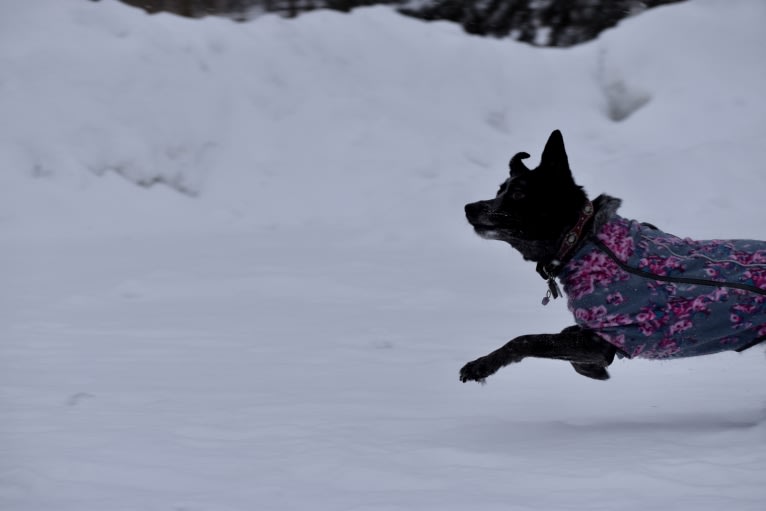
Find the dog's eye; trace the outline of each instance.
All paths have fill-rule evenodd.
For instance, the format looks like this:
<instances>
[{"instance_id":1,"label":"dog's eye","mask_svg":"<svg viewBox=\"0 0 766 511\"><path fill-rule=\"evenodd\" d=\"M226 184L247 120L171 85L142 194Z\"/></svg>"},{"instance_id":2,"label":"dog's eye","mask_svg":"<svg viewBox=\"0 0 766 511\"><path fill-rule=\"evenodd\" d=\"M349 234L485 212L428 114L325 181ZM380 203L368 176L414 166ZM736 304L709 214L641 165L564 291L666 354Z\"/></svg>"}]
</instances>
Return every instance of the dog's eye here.
<instances>
[{"instance_id":1,"label":"dog's eye","mask_svg":"<svg viewBox=\"0 0 766 511\"><path fill-rule=\"evenodd\" d=\"M523 200L526 196L526 195L523 191L519 190L512 190L510 194L512 200L517 201Z\"/></svg>"}]
</instances>

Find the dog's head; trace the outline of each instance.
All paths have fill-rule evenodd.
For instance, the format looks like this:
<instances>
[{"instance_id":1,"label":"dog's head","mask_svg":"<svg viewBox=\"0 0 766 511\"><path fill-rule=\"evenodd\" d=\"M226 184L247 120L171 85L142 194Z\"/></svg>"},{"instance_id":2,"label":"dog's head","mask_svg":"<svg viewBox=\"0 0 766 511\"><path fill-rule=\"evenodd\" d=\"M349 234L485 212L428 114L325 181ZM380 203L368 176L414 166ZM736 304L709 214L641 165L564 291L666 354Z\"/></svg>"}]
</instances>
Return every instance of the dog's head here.
<instances>
[{"instance_id":1,"label":"dog's head","mask_svg":"<svg viewBox=\"0 0 766 511\"><path fill-rule=\"evenodd\" d=\"M583 189L574 182L570 169L561 133L557 130L552 132L544 148L539 166L533 170L528 169L523 162L530 155L524 152L517 153L510 161L510 177L503 182L494 198L467 204L465 208L467 219L477 233L484 238L505 241L521 252L525 259L539 261L555 253L558 241L564 232L576 222L580 211L587 198Z\"/></svg>"}]
</instances>

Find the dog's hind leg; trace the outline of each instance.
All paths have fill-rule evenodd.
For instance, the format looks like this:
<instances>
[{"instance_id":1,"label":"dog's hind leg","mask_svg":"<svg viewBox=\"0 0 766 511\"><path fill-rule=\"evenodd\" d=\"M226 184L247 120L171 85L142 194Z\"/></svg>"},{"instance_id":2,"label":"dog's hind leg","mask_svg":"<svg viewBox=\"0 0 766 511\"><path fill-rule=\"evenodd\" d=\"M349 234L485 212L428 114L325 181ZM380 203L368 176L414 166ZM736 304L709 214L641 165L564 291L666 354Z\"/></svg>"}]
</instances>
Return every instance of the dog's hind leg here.
<instances>
[{"instance_id":1,"label":"dog's hind leg","mask_svg":"<svg viewBox=\"0 0 766 511\"><path fill-rule=\"evenodd\" d=\"M529 357L556 359L570 362L578 373L594 379L605 380L610 376L605 368L611 364L616 352L616 348L591 331L583 329L578 326L571 326L556 334L534 334L517 337L498 349L487 355L466 364L460 371L460 380L464 382L471 381L483 382L485 378L493 374L502 367Z\"/></svg>"}]
</instances>

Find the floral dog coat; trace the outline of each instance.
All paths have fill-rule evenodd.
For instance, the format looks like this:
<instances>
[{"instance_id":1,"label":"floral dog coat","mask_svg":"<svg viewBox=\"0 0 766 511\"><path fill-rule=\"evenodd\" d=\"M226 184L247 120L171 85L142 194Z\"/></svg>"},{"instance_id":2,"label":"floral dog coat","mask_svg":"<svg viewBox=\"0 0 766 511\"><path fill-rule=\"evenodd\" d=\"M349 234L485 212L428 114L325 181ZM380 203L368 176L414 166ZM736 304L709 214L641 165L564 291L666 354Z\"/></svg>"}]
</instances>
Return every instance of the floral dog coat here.
<instances>
[{"instance_id":1,"label":"floral dog coat","mask_svg":"<svg viewBox=\"0 0 766 511\"><path fill-rule=\"evenodd\" d=\"M558 276L568 297L568 306L579 325L593 331L618 348L620 354L627 357L660 358L695 356L732 350L741 351L766 340L766 242L751 240L700 240L682 239L645 224L623 218L615 213L620 201L605 195L596 200L607 204L594 224L592 234L582 242L572 257L562 268Z\"/></svg>"}]
</instances>

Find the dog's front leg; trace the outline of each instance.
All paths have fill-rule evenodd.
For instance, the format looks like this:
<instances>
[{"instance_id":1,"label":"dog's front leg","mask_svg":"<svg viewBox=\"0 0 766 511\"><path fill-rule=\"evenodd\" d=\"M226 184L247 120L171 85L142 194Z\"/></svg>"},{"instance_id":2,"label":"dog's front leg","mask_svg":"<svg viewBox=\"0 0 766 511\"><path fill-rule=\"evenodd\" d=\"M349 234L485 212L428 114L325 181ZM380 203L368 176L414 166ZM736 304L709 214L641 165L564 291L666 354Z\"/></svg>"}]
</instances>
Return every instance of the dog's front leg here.
<instances>
[{"instance_id":1,"label":"dog's front leg","mask_svg":"<svg viewBox=\"0 0 766 511\"><path fill-rule=\"evenodd\" d=\"M603 380L608 379L609 375L605 368L613 361L616 350L611 344L589 331L573 326L565 329L559 334L537 334L520 336L512 340L502 347L487 355L466 364L460 371L461 382L474 381L482 382L502 367L522 360L528 357L533 357L563 360L570 362L578 373L591 378Z\"/></svg>"}]
</instances>

